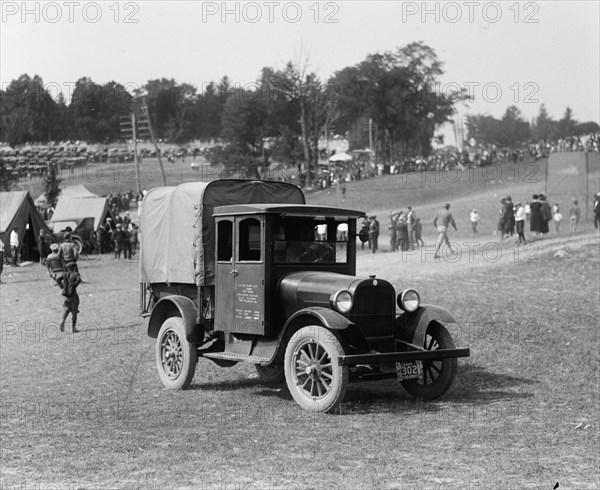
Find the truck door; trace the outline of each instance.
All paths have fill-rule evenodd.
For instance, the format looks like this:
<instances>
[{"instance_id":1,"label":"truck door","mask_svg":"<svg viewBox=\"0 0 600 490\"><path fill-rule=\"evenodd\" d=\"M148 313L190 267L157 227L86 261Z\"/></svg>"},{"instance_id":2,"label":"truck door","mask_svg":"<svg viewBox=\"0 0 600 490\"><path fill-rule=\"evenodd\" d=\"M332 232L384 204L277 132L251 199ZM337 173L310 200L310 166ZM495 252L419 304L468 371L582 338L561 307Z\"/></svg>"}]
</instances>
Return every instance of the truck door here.
<instances>
[{"instance_id":1,"label":"truck door","mask_svg":"<svg viewBox=\"0 0 600 490\"><path fill-rule=\"evenodd\" d=\"M235 240L235 233L234 218L224 218L216 222L217 240L216 260L215 325L214 323L215 330L225 330L232 331L234 322L234 313L233 302L235 287L235 279L236 269L234 248Z\"/></svg>"},{"instance_id":2,"label":"truck door","mask_svg":"<svg viewBox=\"0 0 600 490\"><path fill-rule=\"evenodd\" d=\"M237 255L235 278L234 313L234 323L236 332L251 334L264 334L265 284L265 229L263 216L254 216L250 217L236 217L236 233Z\"/></svg>"},{"instance_id":3,"label":"truck door","mask_svg":"<svg viewBox=\"0 0 600 490\"><path fill-rule=\"evenodd\" d=\"M249 217L223 218L217 222L216 302L215 329L230 332L254 334L264 334L264 309L265 301L264 280L265 274L264 221L262 217L253 216Z\"/></svg>"}]
</instances>

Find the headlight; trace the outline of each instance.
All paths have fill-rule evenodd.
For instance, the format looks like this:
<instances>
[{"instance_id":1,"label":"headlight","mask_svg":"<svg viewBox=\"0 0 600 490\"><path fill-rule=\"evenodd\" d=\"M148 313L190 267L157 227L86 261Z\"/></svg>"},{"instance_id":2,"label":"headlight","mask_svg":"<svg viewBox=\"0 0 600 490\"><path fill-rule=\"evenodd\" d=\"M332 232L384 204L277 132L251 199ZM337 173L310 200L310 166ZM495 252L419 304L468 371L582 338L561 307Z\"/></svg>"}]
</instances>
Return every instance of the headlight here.
<instances>
[{"instance_id":1,"label":"headlight","mask_svg":"<svg viewBox=\"0 0 600 490\"><path fill-rule=\"evenodd\" d=\"M398 306L403 310L407 312L413 312L417 310L420 305L420 296L415 290L411 289L407 289L399 294L397 301Z\"/></svg>"},{"instance_id":2,"label":"headlight","mask_svg":"<svg viewBox=\"0 0 600 490\"><path fill-rule=\"evenodd\" d=\"M333 308L341 314L345 314L349 312L352 308L353 300L352 295L349 291L345 290L338 291L332 296L331 301Z\"/></svg>"}]
</instances>

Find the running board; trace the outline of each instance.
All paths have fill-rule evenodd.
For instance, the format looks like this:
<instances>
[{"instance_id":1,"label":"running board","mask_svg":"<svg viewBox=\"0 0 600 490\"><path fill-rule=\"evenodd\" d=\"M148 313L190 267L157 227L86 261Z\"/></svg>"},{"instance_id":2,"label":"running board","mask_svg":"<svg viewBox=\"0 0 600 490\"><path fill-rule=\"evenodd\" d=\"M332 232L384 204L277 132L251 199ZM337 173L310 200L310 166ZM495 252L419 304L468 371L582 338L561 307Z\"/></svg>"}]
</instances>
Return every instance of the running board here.
<instances>
[{"instance_id":1,"label":"running board","mask_svg":"<svg viewBox=\"0 0 600 490\"><path fill-rule=\"evenodd\" d=\"M233 361L241 361L257 363L268 363L270 360L270 358L264 357L247 355L229 352L215 352L203 353L200 351L198 351L199 356L208 358L213 359L219 359Z\"/></svg>"}]
</instances>

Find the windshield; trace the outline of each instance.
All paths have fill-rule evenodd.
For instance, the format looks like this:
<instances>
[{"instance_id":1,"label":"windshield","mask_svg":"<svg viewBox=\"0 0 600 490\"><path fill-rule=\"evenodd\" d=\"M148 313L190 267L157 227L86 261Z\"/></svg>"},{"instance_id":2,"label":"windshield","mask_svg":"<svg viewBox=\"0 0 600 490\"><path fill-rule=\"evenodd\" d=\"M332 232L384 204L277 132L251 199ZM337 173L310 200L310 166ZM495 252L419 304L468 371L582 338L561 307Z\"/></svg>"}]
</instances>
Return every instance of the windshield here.
<instances>
[{"instance_id":1,"label":"windshield","mask_svg":"<svg viewBox=\"0 0 600 490\"><path fill-rule=\"evenodd\" d=\"M272 240L275 263L321 263L326 264L347 263L348 257L348 235L349 225L348 221L331 218L310 218L282 217L274 221Z\"/></svg>"}]
</instances>

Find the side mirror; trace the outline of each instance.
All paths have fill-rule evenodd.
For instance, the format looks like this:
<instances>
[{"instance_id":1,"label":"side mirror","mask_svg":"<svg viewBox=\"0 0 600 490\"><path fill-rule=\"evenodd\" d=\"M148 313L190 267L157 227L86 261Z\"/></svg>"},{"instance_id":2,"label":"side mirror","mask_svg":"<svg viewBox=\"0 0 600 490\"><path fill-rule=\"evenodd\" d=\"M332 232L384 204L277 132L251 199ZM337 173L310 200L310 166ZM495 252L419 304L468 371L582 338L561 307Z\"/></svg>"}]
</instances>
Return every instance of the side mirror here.
<instances>
[{"instance_id":1,"label":"side mirror","mask_svg":"<svg viewBox=\"0 0 600 490\"><path fill-rule=\"evenodd\" d=\"M360 240L360 241L364 243L368 241L369 237L368 231L364 229L361 229L357 235Z\"/></svg>"}]
</instances>

